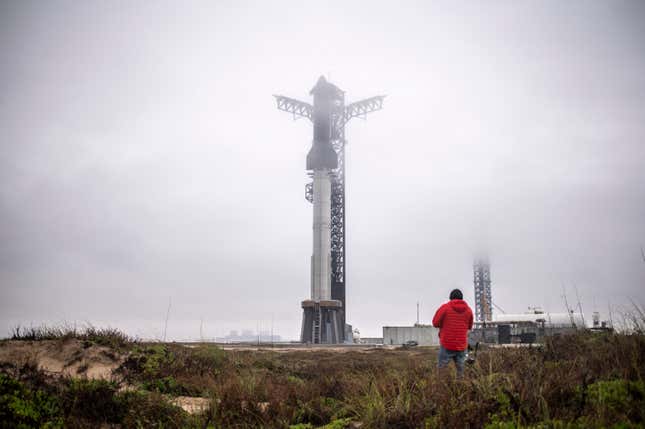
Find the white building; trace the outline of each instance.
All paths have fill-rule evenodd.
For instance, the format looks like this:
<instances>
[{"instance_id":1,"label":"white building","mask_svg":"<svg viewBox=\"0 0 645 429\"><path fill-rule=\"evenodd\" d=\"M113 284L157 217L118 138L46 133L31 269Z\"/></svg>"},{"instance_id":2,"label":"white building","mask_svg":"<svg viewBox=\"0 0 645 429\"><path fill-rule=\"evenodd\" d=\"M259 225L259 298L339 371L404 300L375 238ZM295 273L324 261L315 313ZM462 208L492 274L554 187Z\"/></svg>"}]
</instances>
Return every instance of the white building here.
<instances>
[{"instance_id":1,"label":"white building","mask_svg":"<svg viewBox=\"0 0 645 429\"><path fill-rule=\"evenodd\" d=\"M397 327L387 326L383 327L383 345L402 345L409 341L416 341L419 346L434 346L439 345L439 329L429 325L416 325L412 326L407 326Z\"/></svg>"}]
</instances>

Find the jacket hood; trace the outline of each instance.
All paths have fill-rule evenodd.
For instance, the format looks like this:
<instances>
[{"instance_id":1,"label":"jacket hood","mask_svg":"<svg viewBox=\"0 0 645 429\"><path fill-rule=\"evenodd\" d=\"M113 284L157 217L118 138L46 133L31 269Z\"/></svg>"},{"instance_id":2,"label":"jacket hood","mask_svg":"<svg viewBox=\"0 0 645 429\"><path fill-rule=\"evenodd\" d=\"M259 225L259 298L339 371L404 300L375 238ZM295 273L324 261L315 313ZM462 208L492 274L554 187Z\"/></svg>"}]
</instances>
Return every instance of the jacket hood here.
<instances>
[{"instance_id":1,"label":"jacket hood","mask_svg":"<svg viewBox=\"0 0 645 429\"><path fill-rule=\"evenodd\" d=\"M449 304L454 311L458 313L462 313L466 311L469 308L467 304L464 300L460 299L453 299L449 301Z\"/></svg>"}]
</instances>

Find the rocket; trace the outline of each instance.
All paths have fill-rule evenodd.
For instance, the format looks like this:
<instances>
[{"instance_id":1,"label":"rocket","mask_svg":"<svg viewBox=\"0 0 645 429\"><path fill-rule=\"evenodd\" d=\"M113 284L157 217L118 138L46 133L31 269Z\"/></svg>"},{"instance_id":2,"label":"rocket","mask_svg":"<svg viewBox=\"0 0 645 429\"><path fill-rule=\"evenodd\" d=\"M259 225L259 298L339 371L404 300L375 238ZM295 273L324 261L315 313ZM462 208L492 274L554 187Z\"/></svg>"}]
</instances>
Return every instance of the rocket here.
<instances>
[{"instance_id":1,"label":"rocket","mask_svg":"<svg viewBox=\"0 0 645 429\"><path fill-rule=\"evenodd\" d=\"M331 143L331 138L334 103L337 94L340 90L321 76L314 88L310 92L313 96L313 126L314 130L313 143L306 160L306 170L313 170L313 251L311 259L311 301L318 302L331 300L331 237L330 233L331 223L331 173L338 165L338 157Z\"/></svg>"},{"instance_id":2,"label":"rocket","mask_svg":"<svg viewBox=\"0 0 645 429\"><path fill-rule=\"evenodd\" d=\"M351 327L345 323L345 227L344 127L348 120L354 117L363 117L368 113L381 109L384 96L376 96L345 105L345 93L321 76L310 93L313 97L313 104L275 94L278 109L311 120L314 128L312 145L306 159L306 169L314 181L306 186L306 199L313 203L313 249L311 260L310 298L302 301L303 316L301 331L301 342L317 344L336 344L351 339ZM334 232L332 240L332 227Z\"/></svg>"}]
</instances>

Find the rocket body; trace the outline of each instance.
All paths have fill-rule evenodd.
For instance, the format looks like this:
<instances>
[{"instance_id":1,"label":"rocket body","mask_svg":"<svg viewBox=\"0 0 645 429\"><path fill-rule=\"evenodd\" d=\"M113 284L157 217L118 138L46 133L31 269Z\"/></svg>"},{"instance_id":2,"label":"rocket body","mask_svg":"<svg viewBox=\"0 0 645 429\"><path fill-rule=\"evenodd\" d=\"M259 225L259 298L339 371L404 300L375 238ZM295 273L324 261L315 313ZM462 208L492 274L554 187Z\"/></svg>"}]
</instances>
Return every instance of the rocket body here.
<instances>
[{"instance_id":1,"label":"rocket body","mask_svg":"<svg viewBox=\"0 0 645 429\"><path fill-rule=\"evenodd\" d=\"M313 250L311 260L311 299L315 301L327 300L331 300L331 237L330 233L331 223L331 181L329 169L322 169L313 171Z\"/></svg>"},{"instance_id":2,"label":"rocket body","mask_svg":"<svg viewBox=\"0 0 645 429\"><path fill-rule=\"evenodd\" d=\"M334 102L340 91L335 85L331 84L321 77L310 93L314 96L313 111L313 122L314 130L312 147L307 156L306 168L313 171L313 251L311 261L311 299L316 302L331 300L331 236L330 232L331 224L331 171L338 167L338 157L331 143L332 122L334 107Z\"/></svg>"}]
</instances>

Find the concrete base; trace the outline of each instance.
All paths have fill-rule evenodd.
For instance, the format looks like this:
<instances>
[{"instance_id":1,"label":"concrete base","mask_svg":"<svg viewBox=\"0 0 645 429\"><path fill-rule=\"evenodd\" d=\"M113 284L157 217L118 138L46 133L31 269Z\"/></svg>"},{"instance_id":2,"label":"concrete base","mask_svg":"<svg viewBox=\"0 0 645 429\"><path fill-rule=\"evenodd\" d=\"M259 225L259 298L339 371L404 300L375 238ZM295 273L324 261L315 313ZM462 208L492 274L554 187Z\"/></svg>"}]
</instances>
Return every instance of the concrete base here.
<instances>
[{"instance_id":1,"label":"concrete base","mask_svg":"<svg viewBox=\"0 0 645 429\"><path fill-rule=\"evenodd\" d=\"M343 339L342 308L342 303L338 300L328 300L320 301L306 300L302 302L303 316L301 334L301 340L303 343L320 344L337 344L342 343Z\"/></svg>"}]
</instances>

